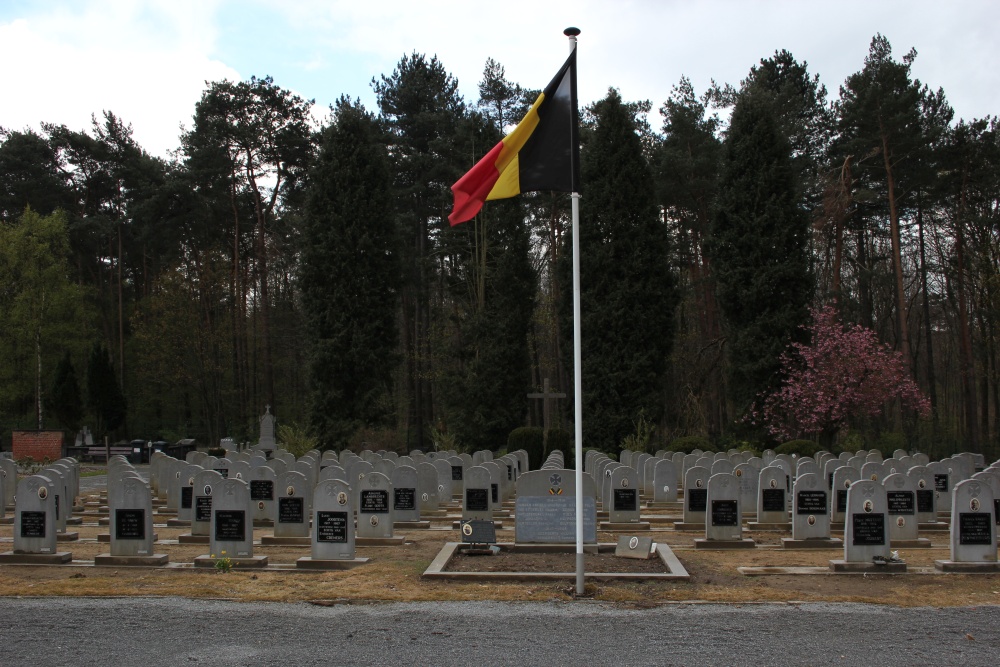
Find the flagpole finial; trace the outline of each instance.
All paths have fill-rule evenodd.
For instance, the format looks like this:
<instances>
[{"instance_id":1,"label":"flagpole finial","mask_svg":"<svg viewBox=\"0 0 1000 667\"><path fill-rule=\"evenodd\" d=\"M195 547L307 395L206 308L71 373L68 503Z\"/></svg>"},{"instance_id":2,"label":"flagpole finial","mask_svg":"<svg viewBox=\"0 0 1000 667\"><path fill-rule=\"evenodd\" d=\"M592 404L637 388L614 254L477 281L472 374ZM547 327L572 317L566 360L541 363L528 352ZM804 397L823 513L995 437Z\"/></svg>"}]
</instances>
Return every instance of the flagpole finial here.
<instances>
[{"instance_id":1,"label":"flagpole finial","mask_svg":"<svg viewBox=\"0 0 1000 667\"><path fill-rule=\"evenodd\" d=\"M564 34L568 37L574 37L578 36L581 32L579 28L573 27L569 27L564 30Z\"/></svg>"}]
</instances>

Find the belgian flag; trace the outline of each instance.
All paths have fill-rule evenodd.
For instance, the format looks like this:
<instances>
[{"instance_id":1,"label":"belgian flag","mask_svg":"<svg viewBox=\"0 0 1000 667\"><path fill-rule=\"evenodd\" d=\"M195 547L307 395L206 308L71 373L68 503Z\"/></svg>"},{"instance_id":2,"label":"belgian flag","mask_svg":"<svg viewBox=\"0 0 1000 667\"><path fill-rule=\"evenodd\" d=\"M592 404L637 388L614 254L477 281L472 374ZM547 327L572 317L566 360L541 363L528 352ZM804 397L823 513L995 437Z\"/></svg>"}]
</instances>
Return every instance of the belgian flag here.
<instances>
[{"instance_id":1,"label":"belgian flag","mask_svg":"<svg viewBox=\"0 0 1000 667\"><path fill-rule=\"evenodd\" d=\"M485 201L514 197L524 192L539 191L579 192L579 174L576 67L576 51L574 48L568 59L534 103L521 122L468 172L453 185L454 205L449 220L452 226L472 219L479 211Z\"/></svg>"}]
</instances>

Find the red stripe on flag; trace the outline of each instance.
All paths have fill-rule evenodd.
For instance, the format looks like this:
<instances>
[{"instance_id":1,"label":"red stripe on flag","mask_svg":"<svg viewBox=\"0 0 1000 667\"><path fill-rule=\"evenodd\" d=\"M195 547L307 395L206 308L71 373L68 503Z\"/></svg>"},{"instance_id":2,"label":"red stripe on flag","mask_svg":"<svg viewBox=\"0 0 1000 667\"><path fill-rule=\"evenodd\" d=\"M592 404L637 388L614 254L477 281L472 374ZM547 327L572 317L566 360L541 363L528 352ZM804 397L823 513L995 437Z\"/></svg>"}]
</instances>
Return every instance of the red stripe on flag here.
<instances>
[{"instance_id":1,"label":"red stripe on flag","mask_svg":"<svg viewBox=\"0 0 1000 667\"><path fill-rule=\"evenodd\" d=\"M502 140L470 170L451 187L454 194L454 203L453 210L449 217L450 224L453 226L469 220L478 213L500 175L496 167L496 163L504 146Z\"/></svg>"}]
</instances>

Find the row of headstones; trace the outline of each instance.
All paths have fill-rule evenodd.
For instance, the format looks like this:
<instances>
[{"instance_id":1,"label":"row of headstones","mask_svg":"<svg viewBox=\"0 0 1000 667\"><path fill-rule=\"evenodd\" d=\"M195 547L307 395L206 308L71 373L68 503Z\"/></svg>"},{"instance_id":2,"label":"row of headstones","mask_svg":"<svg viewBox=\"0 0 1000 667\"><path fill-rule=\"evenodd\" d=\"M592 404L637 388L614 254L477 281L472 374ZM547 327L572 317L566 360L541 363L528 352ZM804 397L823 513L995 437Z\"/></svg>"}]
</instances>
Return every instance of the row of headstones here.
<instances>
[{"instance_id":1,"label":"row of headstones","mask_svg":"<svg viewBox=\"0 0 1000 667\"><path fill-rule=\"evenodd\" d=\"M757 471L769 465L780 465L791 478L806 473L823 474L832 490L834 469L847 466L858 469L861 478L879 481L891 473L906 473L917 466L927 466L934 475L935 489L942 493L938 511L947 512L950 508L950 489L956 482L970 478L978 470L983 470L983 457L979 454L963 453L931 464L927 456L919 453L911 455L902 450L897 450L892 458L884 460L878 451L843 453L838 458L827 452L820 452L815 458L773 454L773 450L766 450L760 458L734 449L726 453L706 454L696 450L692 454L659 452L655 455L624 450L621 454L622 462L615 462L599 452L588 452L586 469L593 472L598 480L605 474L609 466L627 465L636 471L636 481L641 491L655 502L673 502L679 499L678 494L691 467L708 468L709 475L721 472L733 472L743 478L751 467ZM748 484L758 476L754 472L743 481ZM673 462L673 483L671 483L671 466L663 461ZM603 495L603 483L597 494Z\"/></svg>"},{"instance_id":2,"label":"row of headstones","mask_svg":"<svg viewBox=\"0 0 1000 667\"><path fill-rule=\"evenodd\" d=\"M371 457L360 457L342 451L339 462L335 455L323 454L319 483L329 478L356 481L380 469L392 481L394 521L419 521L421 511L438 510L439 499L450 497L453 480L464 485L463 519L472 513L490 513L512 494L514 481L526 455L520 451L492 462L484 455L482 465L467 468L459 464L468 462L458 457L433 457L434 464L425 460L410 467L411 457L380 459L376 453L368 453ZM276 536L287 535L289 519L295 512L282 511L282 506L291 507L293 497L303 498L309 495L312 475L317 466L310 454L292 464L308 476L304 485L301 478L288 472L276 476L272 468L286 467L289 453L279 451L271 462L259 458L246 462L254 466L247 470L240 467L234 471L233 466L244 464L242 460L212 460L203 454L191 454L188 459L200 461L231 477L248 481L254 503L254 520L259 524L270 521L276 525ZM194 498L195 474L203 469L196 464L161 456L154 461L154 480L167 470L168 483L158 485L165 496L167 512L176 509L180 523L192 521L192 512L197 509ZM204 521L192 525L192 534L205 534ZM338 464L342 460L347 470Z\"/></svg>"},{"instance_id":3,"label":"row of headstones","mask_svg":"<svg viewBox=\"0 0 1000 667\"><path fill-rule=\"evenodd\" d=\"M231 452L225 458L217 459L202 452L191 452L185 461L218 470L225 478L231 476L247 480L250 470L265 464L279 474L287 470L300 471L317 484L325 467L338 466L344 468L345 479L353 479L355 472L365 472L369 463L373 469L389 476L395 465L408 465L416 468L421 462L430 462L437 468L439 481L434 487L444 487L435 493L440 502L449 502L453 496L461 497L461 484L464 468L492 461L492 454L488 452L477 452L472 455L447 452L433 452L426 454L415 450L408 456L400 456L392 452L376 452L366 451L360 456L348 451L338 453L312 451L297 460L285 450L277 450L273 459L267 460L261 453ZM500 467L498 478L505 473L509 483L515 481L518 473L527 469L527 454L522 451L504 456L496 462ZM151 483L160 496L166 498L166 491L159 488L160 469L155 459L151 465ZM505 499L513 493L512 484L505 484Z\"/></svg>"},{"instance_id":4,"label":"row of headstones","mask_svg":"<svg viewBox=\"0 0 1000 667\"><path fill-rule=\"evenodd\" d=\"M46 466L37 472L18 481L17 470L12 461L0 458L0 494L5 499L3 505L12 505L14 509L14 554L28 554L51 555L58 553L57 544L58 534L67 534L67 524L79 493L79 464L74 458L63 458Z\"/></svg>"}]
</instances>

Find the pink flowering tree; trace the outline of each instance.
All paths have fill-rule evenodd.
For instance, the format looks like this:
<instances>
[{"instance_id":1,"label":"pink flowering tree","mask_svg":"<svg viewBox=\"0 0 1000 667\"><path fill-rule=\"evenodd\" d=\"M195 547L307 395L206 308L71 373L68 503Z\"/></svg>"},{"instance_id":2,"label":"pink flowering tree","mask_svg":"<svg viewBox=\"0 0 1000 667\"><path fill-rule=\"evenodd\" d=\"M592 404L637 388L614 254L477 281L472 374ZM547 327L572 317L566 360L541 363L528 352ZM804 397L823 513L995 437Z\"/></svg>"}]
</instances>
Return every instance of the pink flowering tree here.
<instances>
[{"instance_id":1,"label":"pink flowering tree","mask_svg":"<svg viewBox=\"0 0 1000 667\"><path fill-rule=\"evenodd\" d=\"M889 401L899 400L902 406L924 416L930 414L930 404L910 375L900 354L879 341L874 332L859 325L842 325L834 308L828 306L812 312L813 324L805 327L810 334L811 344L796 343L781 357L784 382L779 390L765 397L759 407L752 414L753 421L764 425L773 436L782 439L819 435L830 438L852 419L877 416Z\"/></svg>"}]
</instances>

